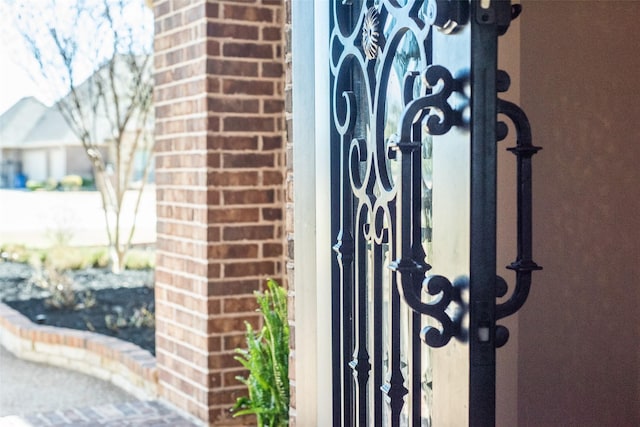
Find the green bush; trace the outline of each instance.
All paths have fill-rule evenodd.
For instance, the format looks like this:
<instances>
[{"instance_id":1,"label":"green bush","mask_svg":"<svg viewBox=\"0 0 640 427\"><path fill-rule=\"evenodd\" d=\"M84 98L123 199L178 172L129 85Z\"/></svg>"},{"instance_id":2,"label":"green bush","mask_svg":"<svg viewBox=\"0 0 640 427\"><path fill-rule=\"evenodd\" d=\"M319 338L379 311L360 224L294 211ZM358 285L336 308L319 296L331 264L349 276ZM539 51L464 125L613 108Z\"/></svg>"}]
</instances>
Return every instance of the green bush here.
<instances>
[{"instance_id":1,"label":"green bush","mask_svg":"<svg viewBox=\"0 0 640 427\"><path fill-rule=\"evenodd\" d=\"M287 292L273 280L269 280L267 284L268 288L264 293L255 293L264 324L260 331L255 331L249 323L246 324L247 330L246 337L247 349L238 349L236 358L249 372L248 377L237 377L237 379L246 385L248 390L248 396L238 398L233 410L234 417L244 415L255 415L259 426L279 427L288 425L289 413L289 389L288 370L289 348L289 331L287 311Z\"/></svg>"},{"instance_id":2,"label":"green bush","mask_svg":"<svg viewBox=\"0 0 640 427\"><path fill-rule=\"evenodd\" d=\"M25 185L28 190L33 191L39 190L45 187L45 183L44 183L40 181L30 179L28 180L27 180Z\"/></svg>"},{"instance_id":3,"label":"green bush","mask_svg":"<svg viewBox=\"0 0 640 427\"><path fill-rule=\"evenodd\" d=\"M48 191L52 191L57 189L58 185L58 181L52 178L50 178L46 180L46 181L43 188Z\"/></svg>"},{"instance_id":4,"label":"green bush","mask_svg":"<svg viewBox=\"0 0 640 427\"><path fill-rule=\"evenodd\" d=\"M67 175L61 179L60 184L63 190L70 191L77 191L82 187L83 183L83 178L78 175Z\"/></svg>"},{"instance_id":5,"label":"green bush","mask_svg":"<svg viewBox=\"0 0 640 427\"><path fill-rule=\"evenodd\" d=\"M86 190L93 189L95 189L95 182L93 178L94 177L83 177L82 180L82 188Z\"/></svg>"}]
</instances>

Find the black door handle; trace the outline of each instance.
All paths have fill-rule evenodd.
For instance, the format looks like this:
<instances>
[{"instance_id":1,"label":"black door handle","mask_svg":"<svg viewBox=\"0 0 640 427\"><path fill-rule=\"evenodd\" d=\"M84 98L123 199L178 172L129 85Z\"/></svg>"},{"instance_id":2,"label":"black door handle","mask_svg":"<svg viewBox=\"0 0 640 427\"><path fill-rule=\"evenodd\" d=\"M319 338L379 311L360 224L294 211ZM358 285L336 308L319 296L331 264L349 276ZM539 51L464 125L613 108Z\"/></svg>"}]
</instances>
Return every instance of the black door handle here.
<instances>
[{"instance_id":1,"label":"black door handle","mask_svg":"<svg viewBox=\"0 0 640 427\"><path fill-rule=\"evenodd\" d=\"M514 103L498 99L497 106L497 112L504 115L514 124L516 132L516 146L506 149L517 156L517 259L506 268L516 271L515 289L509 299L503 303L496 305L496 320L504 318L518 311L526 301L530 290L532 271L543 269L532 258L532 156L542 148L533 145L530 125L527 117L523 110ZM499 70L497 74L497 86L498 92L505 92L509 88L510 79L506 72ZM508 330L503 326L496 326L496 346L500 347L505 344L508 338ZM505 122L497 122L497 134L498 140L505 139L508 131ZM497 279L497 296L502 298L507 292L506 282L501 278Z\"/></svg>"}]
</instances>

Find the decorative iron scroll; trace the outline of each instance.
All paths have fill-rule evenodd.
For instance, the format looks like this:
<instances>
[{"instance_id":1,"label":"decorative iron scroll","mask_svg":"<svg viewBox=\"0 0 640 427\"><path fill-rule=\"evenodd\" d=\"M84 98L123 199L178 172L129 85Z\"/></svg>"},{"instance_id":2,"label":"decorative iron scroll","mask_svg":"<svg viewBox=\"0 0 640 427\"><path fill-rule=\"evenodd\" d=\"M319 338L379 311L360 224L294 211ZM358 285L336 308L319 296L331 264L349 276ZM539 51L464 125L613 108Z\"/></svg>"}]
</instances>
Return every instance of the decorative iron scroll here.
<instances>
[{"instance_id":1,"label":"decorative iron scroll","mask_svg":"<svg viewBox=\"0 0 640 427\"><path fill-rule=\"evenodd\" d=\"M399 126L399 136L394 135L390 147L401 152L400 214L398 222L400 231L399 244L401 257L390 264L389 268L401 274L399 290L405 303L417 313L431 317L439 322L442 330L429 325L421 331L422 340L431 347L443 347L459 330L459 318L448 314L447 310L452 302L460 302L460 293L445 276L432 276L425 278L425 273L432 268L424 261L425 255L419 242L412 242L414 230L420 227L419 220L414 213L419 212L421 200L413 193L407 191L420 177L421 169L415 165L420 163L420 155L418 151L421 147L419 130L416 126L416 119L424 124L424 130L431 135L442 135L449 131L454 124L461 124L461 115L451 107L447 101L455 89L460 86L447 69L438 65L430 65L422 75L429 89L440 85L439 91L414 99L406 88L411 87L416 74L410 74L405 79L405 107L402 113ZM432 302L423 302L420 293L423 289L427 294L440 297ZM410 217L411 224L405 224Z\"/></svg>"},{"instance_id":2,"label":"decorative iron scroll","mask_svg":"<svg viewBox=\"0 0 640 427\"><path fill-rule=\"evenodd\" d=\"M497 36L504 33L522 8L508 1L424 0L344 0L330 2L332 25L330 38L331 126L331 224L335 256L332 263L332 345L334 426L399 425L430 426L433 395L432 348L446 346L455 337L464 343L452 350L468 351L471 366L468 377L470 425L492 425L495 396L488 379L495 378L495 349L508 341L508 330L494 322L516 312L526 301L533 271L540 268L531 257L531 157L540 149L532 145L530 128L525 113L516 105L496 98L494 82L499 93L509 89L508 74L496 71ZM495 235L488 225L495 224L495 141L506 138L507 125L494 121L496 110L515 124L518 144L510 149L517 157L518 179L518 255L509 268L516 271L515 290L505 303L495 304L494 296L507 295L506 281L497 276L495 293L491 283L495 274ZM487 237L480 247L471 242L467 260L465 249L448 258L431 249L434 218L445 239L446 231L470 223L469 234ZM429 262L442 271L465 269L457 279L431 273ZM470 199L455 198L459 178L470 190ZM442 160L434 176L433 146ZM433 216L432 194L443 203ZM446 225L447 213L465 213ZM434 396L449 395L445 385ZM466 181L467 162L471 162L470 181ZM476 413L489 420L471 419ZM451 237L451 248L459 243Z\"/></svg>"},{"instance_id":3,"label":"decorative iron scroll","mask_svg":"<svg viewBox=\"0 0 640 427\"><path fill-rule=\"evenodd\" d=\"M517 156L517 259L506 268L516 271L516 279L514 291L507 301L496 306L496 320L504 318L517 312L525 303L530 291L532 271L543 269L532 260L532 156L542 148L533 145L530 125L527 116L521 108L510 102L499 99L497 104L498 114L503 114L514 124L516 132L516 146L507 149ZM498 70L497 75L497 92L506 92L510 85L510 79L506 71ZM507 343L509 335L508 329L501 325L496 325L496 346L500 347ZM496 297L502 297L506 295L508 289L506 281L502 277L497 277L496 288ZM497 122L497 137L499 141L505 139L508 133L508 128L504 122Z\"/></svg>"},{"instance_id":4,"label":"decorative iron scroll","mask_svg":"<svg viewBox=\"0 0 640 427\"><path fill-rule=\"evenodd\" d=\"M412 425L430 425L430 417L424 403L431 381L423 360L428 354L421 340L432 347L442 347L459 332L460 311L451 307L459 305L460 288L443 276L425 276L430 269L423 243L430 230L424 219L422 171L428 135L441 135L462 122L462 115L448 103L452 93L461 91L462 84L444 67L432 64L431 39L433 13L440 12L438 23L449 15L442 2L388 0L370 1L332 1L333 25L330 40L330 62L332 93L332 172L335 266L332 294L333 340L334 393L340 400L334 414L334 425L383 425L388 418L393 426L400 425L401 417L410 417ZM450 31L457 16L447 18ZM466 22L456 22L455 27L461 28Z\"/></svg>"}]
</instances>

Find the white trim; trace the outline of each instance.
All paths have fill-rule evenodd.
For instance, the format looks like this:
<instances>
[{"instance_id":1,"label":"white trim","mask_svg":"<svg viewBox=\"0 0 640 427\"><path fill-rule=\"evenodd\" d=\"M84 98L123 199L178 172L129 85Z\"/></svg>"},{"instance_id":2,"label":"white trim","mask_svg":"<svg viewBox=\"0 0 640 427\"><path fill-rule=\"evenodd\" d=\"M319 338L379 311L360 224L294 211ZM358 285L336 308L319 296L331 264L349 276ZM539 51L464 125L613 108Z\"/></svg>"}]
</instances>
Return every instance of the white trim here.
<instances>
[{"instance_id":1,"label":"white trim","mask_svg":"<svg viewBox=\"0 0 640 427\"><path fill-rule=\"evenodd\" d=\"M315 107L316 205L316 244L317 286L316 290L318 359L316 368L318 373L317 390L317 399L319 407L317 422L317 426L328 426L332 424L333 406L332 390L331 301L331 262L333 238L331 234L331 212L330 123L330 95L329 68L330 10L328 1L315 1L315 8L315 88L316 92Z\"/></svg>"},{"instance_id":2,"label":"white trim","mask_svg":"<svg viewBox=\"0 0 640 427\"><path fill-rule=\"evenodd\" d=\"M292 80L293 84L292 103L293 121L294 225L295 240L294 247L295 319L295 356L296 424L303 426L320 425L330 425L332 407L331 390L331 374L330 287L330 256L331 252L329 186L329 147L328 143L329 105L328 45L329 35L329 6L327 1L293 0L292 5Z\"/></svg>"}]
</instances>

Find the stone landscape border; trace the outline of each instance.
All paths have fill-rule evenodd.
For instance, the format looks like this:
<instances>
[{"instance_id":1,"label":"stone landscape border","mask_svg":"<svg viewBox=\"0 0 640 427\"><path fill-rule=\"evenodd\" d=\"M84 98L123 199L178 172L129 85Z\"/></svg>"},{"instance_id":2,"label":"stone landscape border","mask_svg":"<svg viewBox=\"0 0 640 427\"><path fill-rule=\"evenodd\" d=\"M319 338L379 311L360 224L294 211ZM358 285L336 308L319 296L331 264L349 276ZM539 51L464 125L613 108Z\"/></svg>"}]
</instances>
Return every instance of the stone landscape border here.
<instances>
[{"instance_id":1,"label":"stone landscape border","mask_svg":"<svg viewBox=\"0 0 640 427\"><path fill-rule=\"evenodd\" d=\"M36 324L16 310L0 302L0 344L16 356L22 359L68 368L110 382L141 400L157 399L158 395L158 376L155 357L149 352L132 343L93 332Z\"/></svg>"}]
</instances>

